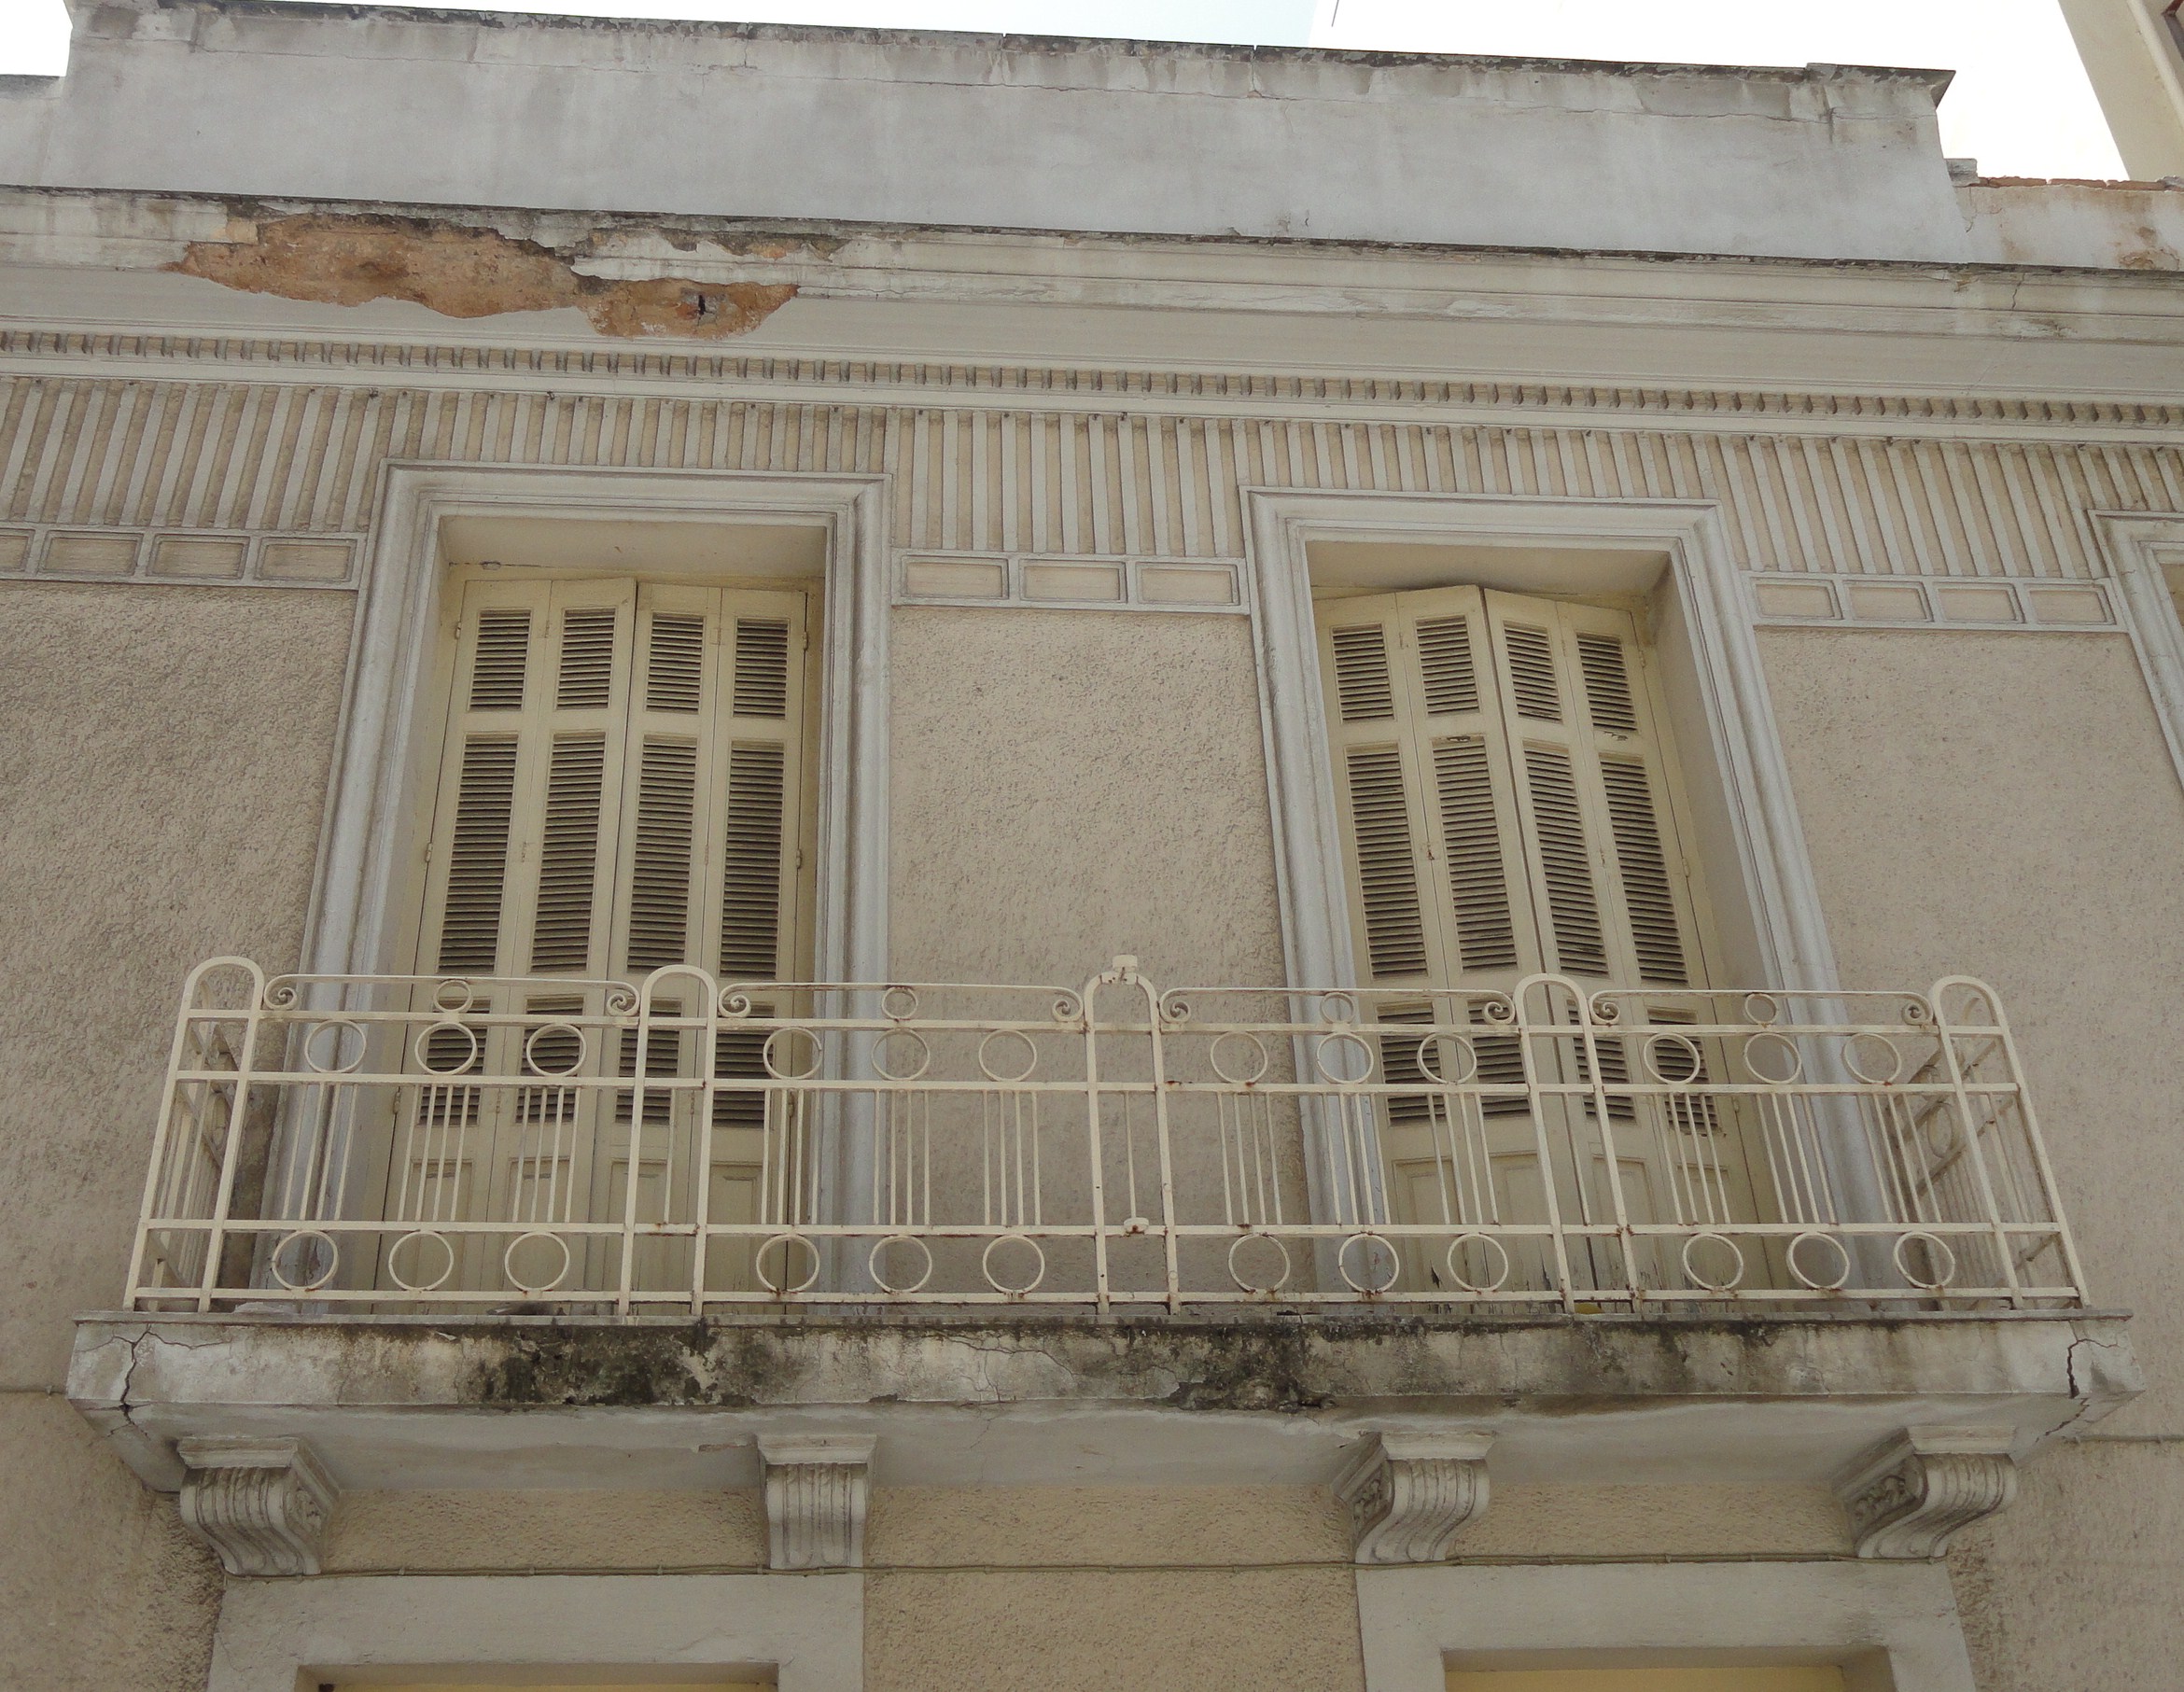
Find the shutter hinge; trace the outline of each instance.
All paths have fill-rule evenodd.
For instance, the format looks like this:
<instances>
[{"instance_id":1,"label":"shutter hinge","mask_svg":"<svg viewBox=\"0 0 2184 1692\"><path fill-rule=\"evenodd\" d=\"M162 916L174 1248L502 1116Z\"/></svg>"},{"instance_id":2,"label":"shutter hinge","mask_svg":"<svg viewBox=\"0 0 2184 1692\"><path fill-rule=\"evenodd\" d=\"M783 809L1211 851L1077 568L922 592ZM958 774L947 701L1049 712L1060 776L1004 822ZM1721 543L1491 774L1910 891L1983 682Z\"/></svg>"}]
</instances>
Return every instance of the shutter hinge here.
<instances>
[{"instance_id":1,"label":"shutter hinge","mask_svg":"<svg viewBox=\"0 0 2184 1692\"><path fill-rule=\"evenodd\" d=\"M432 860L433 841L427 838L424 843L421 862L429 863Z\"/></svg>"}]
</instances>

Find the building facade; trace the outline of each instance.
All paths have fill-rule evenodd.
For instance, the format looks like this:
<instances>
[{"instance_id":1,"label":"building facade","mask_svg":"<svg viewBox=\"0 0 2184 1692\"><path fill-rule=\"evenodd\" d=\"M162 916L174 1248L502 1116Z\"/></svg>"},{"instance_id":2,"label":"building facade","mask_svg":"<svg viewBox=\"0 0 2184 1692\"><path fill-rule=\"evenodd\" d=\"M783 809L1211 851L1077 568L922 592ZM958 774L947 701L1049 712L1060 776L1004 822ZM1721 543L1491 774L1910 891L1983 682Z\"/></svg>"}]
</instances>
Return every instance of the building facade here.
<instances>
[{"instance_id":1,"label":"building facade","mask_svg":"<svg viewBox=\"0 0 2184 1692\"><path fill-rule=\"evenodd\" d=\"M1411 1692L2019 1692L2167 1685L2184 1639L2180 1060L2163 984L2184 969L2184 195L2168 186L1994 183L1940 156L1936 71L1636 66L324 8L241 0L84 0L67 77L0 85L0 681L6 692L5 1424L0 1682L21 1687L777 1685L787 1692L1134 1684Z\"/></svg>"}]
</instances>

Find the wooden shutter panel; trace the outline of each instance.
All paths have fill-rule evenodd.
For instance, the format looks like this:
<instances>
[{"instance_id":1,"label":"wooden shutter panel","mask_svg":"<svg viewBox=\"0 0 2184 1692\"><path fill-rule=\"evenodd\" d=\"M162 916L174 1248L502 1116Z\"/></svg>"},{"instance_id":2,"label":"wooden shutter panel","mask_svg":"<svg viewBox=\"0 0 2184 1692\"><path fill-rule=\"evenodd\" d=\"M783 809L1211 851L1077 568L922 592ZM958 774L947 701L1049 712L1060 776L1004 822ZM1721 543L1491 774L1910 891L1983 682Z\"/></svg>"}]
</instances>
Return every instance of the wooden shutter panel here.
<instances>
[{"instance_id":1,"label":"wooden shutter panel","mask_svg":"<svg viewBox=\"0 0 2184 1692\"><path fill-rule=\"evenodd\" d=\"M1363 979L1377 985L1503 986L1541 968L1623 985L1685 986L1696 978L1699 938L1672 804L1673 773L1658 730L1634 621L1617 609L1465 588L1326 600L1318 608L1337 804L1349 860L1350 899Z\"/></svg>"},{"instance_id":2,"label":"wooden shutter panel","mask_svg":"<svg viewBox=\"0 0 2184 1692\"><path fill-rule=\"evenodd\" d=\"M1559 720L1529 714L1521 723L1528 824L1557 967L1581 976L1603 977L1623 986L1684 986L1699 979L1696 913L1676 826L1671 754L1659 728L1635 622L1629 613L1610 608L1492 594L1486 595L1510 657L1508 689L1513 700L1526 685L1537 692L1552 677Z\"/></svg>"}]
</instances>

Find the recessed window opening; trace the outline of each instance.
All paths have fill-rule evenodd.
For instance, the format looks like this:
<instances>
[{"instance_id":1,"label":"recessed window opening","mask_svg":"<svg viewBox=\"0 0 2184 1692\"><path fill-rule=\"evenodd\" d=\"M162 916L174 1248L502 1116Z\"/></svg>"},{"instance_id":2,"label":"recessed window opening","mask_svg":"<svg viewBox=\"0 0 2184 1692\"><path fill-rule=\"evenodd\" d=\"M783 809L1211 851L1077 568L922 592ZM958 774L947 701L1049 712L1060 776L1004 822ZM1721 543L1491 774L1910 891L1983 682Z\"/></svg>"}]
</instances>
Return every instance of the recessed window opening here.
<instances>
[{"instance_id":1,"label":"recessed window opening","mask_svg":"<svg viewBox=\"0 0 2184 1692\"><path fill-rule=\"evenodd\" d=\"M1653 1026L1716 1022L1710 987L1743 986L1730 959L1750 922L1733 908L1726 943L1710 891L1707 797L1719 808L1719 781L1687 782L1687 743L1708 749L1686 684L1677 689L1678 635L1660 555L1360 543L1314 544L1310 555L1323 711L1356 980L1369 1019L1405 1030L1379 1037L1383 1084L1418 1090L1386 1095L1381 1136L1390 1221L1452 1227L1546 1224L1552 1210L1567 1221L1716 1225L1758 1214L1762 1184L1750 1146L1703 1096L1644 1092L1651 1082L1703 1081L1725 1070L1713 1042L1649 1037L1523 1039L1492 1031L1519 983L1546 972L1568 977L1582 995L1613 994L1628 1018ZM1623 1264L1617 1242L1581 1247L1601 1261L1573 1266L1610 1283L1633 1269L1649 1283L1685 1284L1692 1270L1642 1239L1627 1249L1649 1261ZM1513 1254L1509 1285L1547 1285L1545 1248L1504 1238L1490 1255ZM1575 1025L1575 998L1534 985L1523 1003L1527 1016ZM1589 1086L1635 1090L1528 1099L1525 1081ZM1453 1073L1508 1092L1457 1099L1431 1084ZM1421 1252L1409 1276L1439 1281L1443 1268Z\"/></svg>"},{"instance_id":2,"label":"recessed window opening","mask_svg":"<svg viewBox=\"0 0 2184 1692\"><path fill-rule=\"evenodd\" d=\"M383 1220L418 1232L408 1252L389 1234L377 1281L394 1292L422 1280L481 1293L569 1294L619 1283L616 1245L581 1235L581 1224L707 1214L719 1223L757 1221L767 1129L750 1091L718 1094L706 1123L691 1092L602 1088L598 1079L686 1076L701 1029L611 1028L613 982L637 983L658 969L691 965L726 985L809 979L817 889L818 582L704 568L599 570L543 545L535 566L499 535L494 559L452 566L443 584L441 641L414 805L414 876L408 893L411 997L445 1014L406 1056L418 1079L378 1128L367 1165ZM689 1287L693 1272L687 1244L661 1238L637 1245L630 1279L637 1290ZM716 1240L700 1273L716 1291L750 1286L749 1253ZM758 1074L750 1041L714 1042L715 1073ZM659 997L654 1014L698 1016L705 1011L695 975L687 1000ZM523 1078L522 1085L477 1085L471 1075ZM762 1015L781 1008L779 992L752 1000ZM441 1232L444 1224L487 1224L491 1231Z\"/></svg>"}]
</instances>

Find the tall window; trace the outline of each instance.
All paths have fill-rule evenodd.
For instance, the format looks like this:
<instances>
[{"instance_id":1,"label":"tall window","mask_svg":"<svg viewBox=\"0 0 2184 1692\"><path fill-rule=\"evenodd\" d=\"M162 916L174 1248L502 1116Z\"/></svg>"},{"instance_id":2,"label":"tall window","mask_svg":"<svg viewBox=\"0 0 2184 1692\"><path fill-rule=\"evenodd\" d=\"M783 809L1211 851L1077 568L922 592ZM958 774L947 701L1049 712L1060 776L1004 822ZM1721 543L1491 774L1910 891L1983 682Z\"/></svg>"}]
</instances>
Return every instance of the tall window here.
<instances>
[{"instance_id":1,"label":"tall window","mask_svg":"<svg viewBox=\"0 0 2184 1692\"><path fill-rule=\"evenodd\" d=\"M1376 993L1372 1014L1382 1024L1484 1019L1484 1001L1435 1000L1433 988L1497 993L1541 971L1575 977L1585 988L1679 989L1705 985L1697 899L1687 868L1673 766L1636 621L1621 609L1465 588L1323 600L1317 616L1358 979ZM1551 1141L1562 1214L1595 1221L1606 1212L1603 1162L1612 1142L1631 1219L1652 1222L1689 1209L1687 1169L1672 1178L1666 1166L1702 1157L1708 1196L1744 1186L1742 1160L1710 1131L1664 1139L1628 1098L1612 1098L1606 1126L1577 1102L1535 1126L1521 1097L1485 1099L1477 1123L1450 1123L1430 1090L1417 1035L1380 1037L1384 1081L1420 1092L1389 1096L1384 1125L1388 1210L1398 1222L1542 1221L1547 1211L1539 1133ZM1483 1031L1468 1039L1477 1078L1492 1085L1521 1085L1526 1065L1517 1039ZM1464 1186L1447 1135L1474 1130L1491 1172L1491 1193ZM1546 1079L1582 1083L1583 1054L1575 1041L1533 1049ZM1597 1045L1603 1082L1631 1079L1624 1042L1606 1038ZM1665 1006L1655 1014L1689 1020L1690 1011Z\"/></svg>"},{"instance_id":2,"label":"tall window","mask_svg":"<svg viewBox=\"0 0 2184 1692\"><path fill-rule=\"evenodd\" d=\"M624 1215L634 1162L638 1221L692 1215L692 1180L706 1181L707 1212L718 1221L755 1221L764 1120L757 1094L721 1093L701 1125L694 1094L648 1091L638 1122L635 1091L557 1084L559 1079L682 1074L689 1032L622 1028L612 1042L587 1036L566 1018L600 1015L606 980L636 980L663 966L697 965L725 982L792 981L808 967L814 804L806 754L808 604L804 594L616 579L522 580L479 576L461 585L444 734L425 858L415 973L472 984L408 1060L421 1077L388 1149L385 1214L427 1227L440 1221L491 1222L526 1230ZM497 1236L470 1236L462 1249L459 1285L598 1285L611 1265L565 1262L550 1238L510 1247ZM658 1239L638 1248L639 1286L689 1285L688 1250ZM715 1043L717 1073L758 1074L756 1037L726 1034ZM710 1285L743 1284L749 1266L722 1246L705 1266ZM517 1087L482 1087L462 1079L474 1070L525 1078ZM700 1013L668 987L655 1004L667 1014Z\"/></svg>"}]
</instances>

